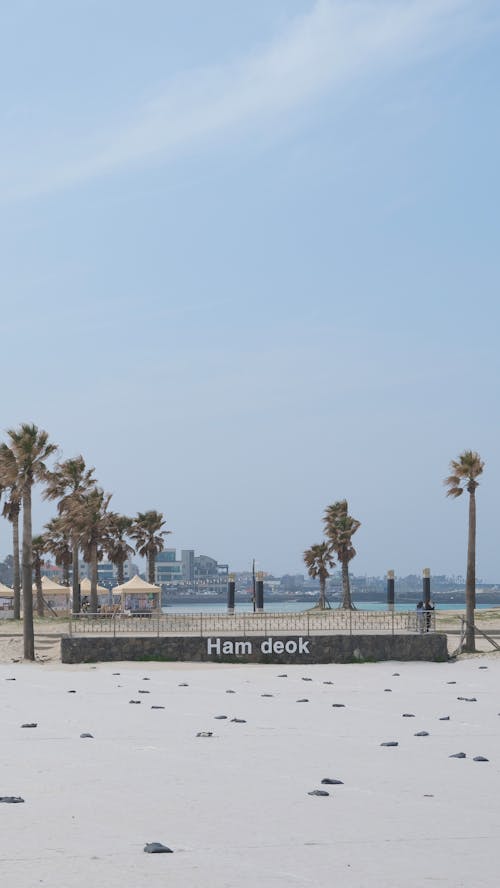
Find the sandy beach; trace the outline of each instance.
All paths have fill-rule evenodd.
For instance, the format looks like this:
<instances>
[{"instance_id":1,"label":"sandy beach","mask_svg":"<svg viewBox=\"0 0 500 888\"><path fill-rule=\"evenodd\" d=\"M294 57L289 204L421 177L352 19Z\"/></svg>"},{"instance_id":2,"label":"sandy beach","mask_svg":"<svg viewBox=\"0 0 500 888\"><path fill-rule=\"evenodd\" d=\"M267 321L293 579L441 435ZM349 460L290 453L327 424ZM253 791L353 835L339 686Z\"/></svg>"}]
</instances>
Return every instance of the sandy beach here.
<instances>
[{"instance_id":1,"label":"sandy beach","mask_svg":"<svg viewBox=\"0 0 500 888\"><path fill-rule=\"evenodd\" d=\"M70 666L57 663L1 663L0 796L21 796L25 803L0 805L0 860L3 885L21 887L82 888L90 883L108 888L157 888L171 886L244 888L286 886L421 886L426 884L492 886L497 884L495 855L500 827L499 719L500 658L494 653L447 663L385 663L301 666L122 663ZM145 842L164 842L174 854L145 854ZM337 785L321 784L324 777L343 781ZM315 790L328 791L328 797L308 795ZM397 748L380 745L397 741ZM449 758L462 751L466 758Z\"/></svg>"}]
</instances>

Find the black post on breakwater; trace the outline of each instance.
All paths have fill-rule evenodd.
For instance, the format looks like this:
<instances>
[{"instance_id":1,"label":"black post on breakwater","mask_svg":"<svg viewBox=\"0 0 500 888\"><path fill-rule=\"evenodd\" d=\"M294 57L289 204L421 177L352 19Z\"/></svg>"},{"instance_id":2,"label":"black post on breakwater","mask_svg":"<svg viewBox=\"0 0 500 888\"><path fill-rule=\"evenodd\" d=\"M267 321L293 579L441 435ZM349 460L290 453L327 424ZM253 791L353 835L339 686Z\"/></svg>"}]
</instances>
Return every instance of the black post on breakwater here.
<instances>
[{"instance_id":1,"label":"black post on breakwater","mask_svg":"<svg viewBox=\"0 0 500 888\"><path fill-rule=\"evenodd\" d=\"M394 570L389 570L387 573L387 604L389 610L394 610L395 598L395 587Z\"/></svg>"},{"instance_id":2,"label":"black post on breakwater","mask_svg":"<svg viewBox=\"0 0 500 888\"><path fill-rule=\"evenodd\" d=\"M423 594L424 608L428 608L430 604L431 598L431 573L429 568L424 568L422 574Z\"/></svg>"},{"instance_id":3,"label":"black post on breakwater","mask_svg":"<svg viewBox=\"0 0 500 888\"><path fill-rule=\"evenodd\" d=\"M230 574L227 591L227 610L228 614L234 614L235 602L235 584L234 575Z\"/></svg>"},{"instance_id":4,"label":"black post on breakwater","mask_svg":"<svg viewBox=\"0 0 500 888\"><path fill-rule=\"evenodd\" d=\"M257 612L262 612L264 608L264 587L263 576L260 571L257 576L256 585L256 606Z\"/></svg>"}]
</instances>

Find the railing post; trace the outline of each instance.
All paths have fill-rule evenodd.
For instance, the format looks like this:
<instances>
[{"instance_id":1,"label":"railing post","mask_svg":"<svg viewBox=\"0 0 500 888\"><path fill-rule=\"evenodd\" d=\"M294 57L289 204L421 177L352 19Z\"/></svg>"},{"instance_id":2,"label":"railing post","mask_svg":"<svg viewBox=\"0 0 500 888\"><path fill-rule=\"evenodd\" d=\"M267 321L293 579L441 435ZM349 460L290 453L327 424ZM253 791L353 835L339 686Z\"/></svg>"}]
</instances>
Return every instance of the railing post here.
<instances>
[{"instance_id":1,"label":"railing post","mask_svg":"<svg viewBox=\"0 0 500 888\"><path fill-rule=\"evenodd\" d=\"M349 608L349 633L351 637L352 635L352 608Z\"/></svg>"},{"instance_id":2,"label":"railing post","mask_svg":"<svg viewBox=\"0 0 500 888\"><path fill-rule=\"evenodd\" d=\"M72 636L72 615L70 611L69 618L69 635Z\"/></svg>"},{"instance_id":3,"label":"railing post","mask_svg":"<svg viewBox=\"0 0 500 888\"><path fill-rule=\"evenodd\" d=\"M394 606L391 611L391 623L392 635L394 635Z\"/></svg>"},{"instance_id":4,"label":"railing post","mask_svg":"<svg viewBox=\"0 0 500 888\"><path fill-rule=\"evenodd\" d=\"M204 613L200 612L200 637L203 637L203 614Z\"/></svg>"},{"instance_id":5,"label":"railing post","mask_svg":"<svg viewBox=\"0 0 500 888\"><path fill-rule=\"evenodd\" d=\"M116 635L116 614L114 614L112 615L113 625L113 636L115 639Z\"/></svg>"}]
</instances>

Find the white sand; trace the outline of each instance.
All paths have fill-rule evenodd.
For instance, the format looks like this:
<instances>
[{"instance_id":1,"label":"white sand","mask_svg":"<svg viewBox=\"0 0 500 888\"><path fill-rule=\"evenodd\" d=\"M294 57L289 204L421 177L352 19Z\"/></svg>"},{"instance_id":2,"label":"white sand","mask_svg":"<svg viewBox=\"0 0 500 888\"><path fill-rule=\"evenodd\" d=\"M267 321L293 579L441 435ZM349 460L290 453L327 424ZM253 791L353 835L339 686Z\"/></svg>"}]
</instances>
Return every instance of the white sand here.
<instances>
[{"instance_id":1,"label":"white sand","mask_svg":"<svg viewBox=\"0 0 500 888\"><path fill-rule=\"evenodd\" d=\"M447 664L391 663L298 667L165 664L101 664L95 667L29 664L0 664L0 795L22 795L26 804L0 804L0 880L5 888L84 888L181 888L273 888L277 886L420 886L431 884L455 886L492 886L498 884L496 853L500 832L500 658L485 655ZM170 855L145 855L143 845L151 840L166 843L176 852ZM323 776L344 780L344 786L320 787ZM218 714L247 719L244 725L213 719ZM329 798L309 797L308 791L318 788L330 790ZM399 748L380 747L386 740L399 740ZM465 761L448 758L457 751L467 752ZM477 696L477 703L458 701L457 696ZM196 738L197 731L214 731L212 738ZM37 729L21 729L22 722L38 722ZM477 754L488 757L487 764L472 761ZM429 730L429 737L414 737L419 730ZM81 732L92 732L94 739L80 739Z\"/></svg>"}]
</instances>

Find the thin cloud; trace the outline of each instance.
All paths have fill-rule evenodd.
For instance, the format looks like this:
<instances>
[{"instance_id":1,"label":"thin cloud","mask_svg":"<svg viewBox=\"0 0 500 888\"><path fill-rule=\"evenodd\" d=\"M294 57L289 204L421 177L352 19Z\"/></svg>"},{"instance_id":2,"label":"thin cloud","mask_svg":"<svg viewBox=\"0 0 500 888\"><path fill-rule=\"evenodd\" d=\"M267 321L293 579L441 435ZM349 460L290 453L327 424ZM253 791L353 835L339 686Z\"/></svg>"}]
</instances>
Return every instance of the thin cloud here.
<instances>
[{"instance_id":1,"label":"thin cloud","mask_svg":"<svg viewBox=\"0 0 500 888\"><path fill-rule=\"evenodd\" d=\"M316 0L309 13L292 20L274 42L260 47L244 58L219 66L193 70L174 78L156 98L130 112L130 121L117 123L107 131L93 134L77 145L67 144L62 156L52 151L53 162L38 170L16 170L23 187L10 175L10 197L48 193L70 187L138 165L166 160L220 138L229 139L264 123L268 126L281 115L289 114L325 93L357 78L370 75L380 69L408 62L424 54L443 51L454 41L466 38L482 20L488 5L487 0L341 0Z\"/></svg>"}]
</instances>

